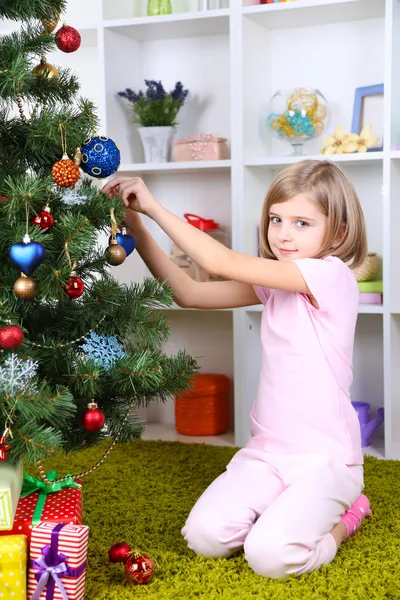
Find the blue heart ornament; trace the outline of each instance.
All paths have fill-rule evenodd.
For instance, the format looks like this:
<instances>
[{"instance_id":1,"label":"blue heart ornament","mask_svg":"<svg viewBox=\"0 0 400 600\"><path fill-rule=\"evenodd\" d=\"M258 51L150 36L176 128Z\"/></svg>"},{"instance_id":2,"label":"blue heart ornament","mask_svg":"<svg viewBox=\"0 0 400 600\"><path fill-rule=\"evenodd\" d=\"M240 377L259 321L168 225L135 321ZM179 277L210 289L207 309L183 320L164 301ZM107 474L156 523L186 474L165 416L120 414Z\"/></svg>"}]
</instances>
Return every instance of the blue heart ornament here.
<instances>
[{"instance_id":1,"label":"blue heart ornament","mask_svg":"<svg viewBox=\"0 0 400 600\"><path fill-rule=\"evenodd\" d=\"M124 248L126 252L126 256L128 256L134 251L135 247L135 239L131 236L127 234L119 233L117 233L116 237L119 245L120 245Z\"/></svg>"},{"instance_id":2,"label":"blue heart ornament","mask_svg":"<svg viewBox=\"0 0 400 600\"><path fill-rule=\"evenodd\" d=\"M135 240L132 236L125 233L119 233L119 231L116 235L117 243L125 249L126 254L127 258L134 250L136 245ZM111 237L110 235L109 242L110 243L111 241Z\"/></svg>"},{"instance_id":3,"label":"blue heart ornament","mask_svg":"<svg viewBox=\"0 0 400 600\"><path fill-rule=\"evenodd\" d=\"M22 242L13 244L9 250L9 255L12 262L21 272L28 276L30 276L37 267L41 264L45 257L46 249L41 243L29 241L31 242Z\"/></svg>"}]
</instances>

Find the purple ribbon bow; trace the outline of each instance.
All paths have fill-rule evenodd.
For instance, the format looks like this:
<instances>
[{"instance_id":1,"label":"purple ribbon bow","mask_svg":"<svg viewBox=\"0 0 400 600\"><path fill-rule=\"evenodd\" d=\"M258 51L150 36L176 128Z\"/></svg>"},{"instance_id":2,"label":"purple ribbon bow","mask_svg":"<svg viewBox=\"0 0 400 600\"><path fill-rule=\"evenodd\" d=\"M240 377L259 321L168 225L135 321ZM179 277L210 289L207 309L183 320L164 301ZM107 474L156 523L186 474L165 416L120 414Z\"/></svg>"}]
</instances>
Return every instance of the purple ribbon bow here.
<instances>
[{"instance_id":1,"label":"purple ribbon bow","mask_svg":"<svg viewBox=\"0 0 400 600\"><path fill-rule=\"evenodd\" d=\"M31 560L31 566L39 571L35 572L35 577L38 582L37 586L30 600L38 600L47 585L46 596L46 600L53 600L54 596L55 586L57 585L63 600L69 600L66 591L60 579L62 577L78 577L86 569L86 561L77 569L72 569L66 564L67 556L62 553L58 554L58 544L60 531L66 525L60 523L52 530L51 537L51 545L42 547L42 555L35 560Z\"/></svg>"}]
</instances>

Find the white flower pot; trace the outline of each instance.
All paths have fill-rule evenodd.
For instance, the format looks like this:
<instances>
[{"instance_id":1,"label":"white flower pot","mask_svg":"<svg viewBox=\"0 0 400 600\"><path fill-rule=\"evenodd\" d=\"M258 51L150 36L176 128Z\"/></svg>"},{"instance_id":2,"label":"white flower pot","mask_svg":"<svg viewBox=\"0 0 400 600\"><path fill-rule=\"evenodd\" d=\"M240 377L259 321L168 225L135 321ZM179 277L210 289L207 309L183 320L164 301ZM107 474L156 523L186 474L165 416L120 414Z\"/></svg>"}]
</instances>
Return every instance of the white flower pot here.
<instances>
[{"instance_id":1,"label":"white flower pot","mask_svg":"<svg viewBox=\"0 0 400 600\"><path fill-rule=\"evenodd\" d=\"M138 130L142 141L146 163L158 163L169 162L171 154L172 142L175 131L173 126L155 126L153 127L139 127Z\"/></svg>"}]
</instances>

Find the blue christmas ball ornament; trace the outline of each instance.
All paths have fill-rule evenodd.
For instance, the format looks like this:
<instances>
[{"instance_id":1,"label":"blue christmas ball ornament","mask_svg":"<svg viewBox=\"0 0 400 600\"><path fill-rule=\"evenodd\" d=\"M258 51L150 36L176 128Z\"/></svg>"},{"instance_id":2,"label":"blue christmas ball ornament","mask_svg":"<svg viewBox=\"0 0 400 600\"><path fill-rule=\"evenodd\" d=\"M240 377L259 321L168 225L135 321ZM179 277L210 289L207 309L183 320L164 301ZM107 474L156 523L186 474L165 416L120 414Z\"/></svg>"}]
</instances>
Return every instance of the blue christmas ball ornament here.
<instances>
[{"instance_id":1,"label":"blue christmas ball ornament","mask_svg":"<svg viewBox=\"0 0 400 600\"><path fill-rule=\"evenodd\" d=\"M120 164L120 152L114 141L109 138L101 136L96 136L86 141L81 148L82 157L80 167L87 174L96 178L106 178L113 174L118 168Z\"/></svg>"},{"instance_id":2,"label":"blue christmas ball ornament","mask_svg":"<svg viewBox=\"0 0 400 600\"><path fill-rule=\"evenodd\" d=\"M9 250L9 255L12 262L21 272L27 276L30 276L33 272L43 261L45 257L45 248L41 243L35 242L31 242L29 236L25 235L23 242L13 244Z\"/></svg>"},{"instance_id":3,"label":"blue christmas ball ornament","mask_svg":"<svg viewBox=\"0 0 400 600\"><path fill-rule=\"evenodd\" d=\"M126 258L134 251L136 244L135 239L131 235L127 234L127 231L125 227L122 228L122 233L118 231L116 237L118 244L124 248L126 253ZM109 239L109 245L111 242L111 235Z\"/></svg>"}]
</instances>

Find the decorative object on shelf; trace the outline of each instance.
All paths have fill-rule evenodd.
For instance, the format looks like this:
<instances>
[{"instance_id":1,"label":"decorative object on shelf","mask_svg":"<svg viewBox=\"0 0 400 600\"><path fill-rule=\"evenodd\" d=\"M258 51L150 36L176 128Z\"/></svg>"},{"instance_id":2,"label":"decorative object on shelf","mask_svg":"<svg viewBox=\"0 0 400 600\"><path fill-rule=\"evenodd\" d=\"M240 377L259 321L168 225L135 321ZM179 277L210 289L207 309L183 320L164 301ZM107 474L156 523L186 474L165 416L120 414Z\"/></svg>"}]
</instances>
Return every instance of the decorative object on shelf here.
<instances>
[{"instance_id":1,"label":"decorative object on shelf","mask_svg":"<svg viewBox=\"0 0 400 600\"><path fill-rule=\"evenodd\" d=\"M24 339L24 334L21 328L17 325L6 325L0 329L0 347L7 350L14 350L20 347Z\"/></svg>"},{"instance_id":2,"label":"decorative object on shelf","mask_svg":"<svg viewBox=\"0 0 400 600\"><path fill-rule=\"evenodd\" d=\"M218 10L220 9L229 8L229 0L199 0L201 1L201 5L200 10Z\"/></svg>"},{"instance_id":3,"label":"decorative object on shelf","mask_svg":"<svg viewBox=\"0 0 400 600\"><path fill-rule=\"evenodd\" d=\"M227 139L211 134L195 134L176 141L173 145L173 152L172 159L174 162L185 161L220 160L225 160L230 158L230 151L227 143Z\"/></svg>"},{"instance_id":4,"label":"decorative object on shelf","mask_svg":"<svg viewBox=\"0 0 400 600\"><path fill-rule=\"evenodd\" d=\"M379 256L375 253L369 252L361 265L353 270L355 276L357 281L370 281L376 278L381 268L381 260Z\"/></svg>"},{"instance_id":5,"label":"decorative object on shelf","mask_svg":"<svg viewBox=\"0 0 400 600\"><path fill-rule=\"evenodd\" d=\"M383 280L376 280L358 281L359 297L360 304L382 304L383 292Z\"/></svg>"},{"instance_id":6,"label":"decorative object on shelf","mask_svg":"<svg viewBox=\"0 0 400 600\"><path fill-rule=\"evenodd\" d=\"M378 84L357 88L355 91L352 126L352 132L361 136L361 132L366 128L370 122L370 127L377 135L376 139L373 145L368 145L366 151L383 151L383 126L384 104L384 84ZM379 145L376 144L380 141Z\"/></svg>"},{"instance_id":7,"label":"decorative object on shelf","mask_svg":"<svg viewBox=\"0 0 400 600\"><path fill-rule=\"evenodd\" d=\"M150 16L156 16L163 15L172 14L172 7L171 0L148 0L147 5L147 14Z\"/></svg>"},{"instance_id":8,"label":"decorative object on shelf","mask_svg":"<svg viewBox=\"0 0 400 600\"><path fill-rule=\"evenodd\" d=\"M372 305L370 304L381 305L382 303L382 294L380 293L375 293L361 292L359 295L359 304L365 304Z\"/></svg>"},{"instance_id":9,"label":"decorative object on shelf","mask_svg":"<svg viewBox=\"0 0 400 600\"><path fill-rule=\"evenodd\" d=\"M221 374L196 374L194 377L194 384L191 390L179 396L175 396L175 424L177 432L184 435L198 436L218 435L223 433L228 429L229 421L229 395L231 387L230 379L226 376Z\"/></svg>"},{"instance_id":10,"label":"decorative object on shelf","mask_svg":"<svg viewBox=\"0 0 400 600\"><path fill-rule=\"evenodd\" d=\"M69 53L75 52L81 45L81 37L78 31L74 28L65 24L55 33L56 42L57 46L62 52Z\"/></svg>"},{"instance_id":11,"label":"decorative object on shelf","mask_svg":"<svg viewBox=\"0 0 400 600\"><path fill-rule=\"evenodd\" d=\"M328 155L358 152L360 153L365 152L377 142L378 138L371 134L371 125L365 126L359 135L354 133L345 134L342 127L340 125L335 128L333 136L324 138L324 146L321 150L322 154Z\"/></svg>"},{"instance_id":12,"label":"decorative object on shelf","mask_svg":"<svg viewBox=\"0 0 400 600\"><path fill-rule=\"evenodd\" d=\"M54 77L58 79L59 78L59 74L57 69L43 58L39 64L32 70L32 74L38 77L49 78Z\"/></svg>"},{"instance_id":13,"label":"decorative object on shelf","mask_svg":"<svg viewBox=\"0 0 400 600\"><path fill-rule=\"evenodd\" d=\"M121 156L119 148L112 139L102 136L95 136L85 141L81 149L81 157L80 168L87 174L98 179L106 178L116 172L120 165Z\"/></svg>"},{"instance_id":14,"label":"decorative object on shelf","mask_svg":"<svg viewBox=\"0 0 400 600\"><path fill-rule=\"evenodd\" d=\"M22 487L23 475L23 469L22 462L19 462L18 465L13 465L8 462L0 462L0 530L8 531L12 529L15 515Z\"/></svg>"},{"instance_id":15,"label":"decorative object on shelf","mask_svg":"<svg viewBox=\"0 0 400 600\"><path fill-rule=\"evenodd\" d=\"M131 105L132 115L132 121L141 125L138 129L142 141L146 163L161 163L170 161L172 141L174 134L174 129L177 123L176 118L188 94L188 90L184 89L181 82L177 82L174 89L167 93L161 81L144 80L147 87L146 94L141 90L137 93L128 88L122 92L118 92L119 96L126 98Z\"/></svg>"},{"instance_id":16,"label":"decorative object on shelf","mask_svg":"<svg viewBox=\"0 0 400 600\"><path fill-rule=\"evenodd\" d=\"M26 600L27 596L26 589L26 577L28 553L26 536L22 535L9 535L0 538L1 573L1 589L5 592L4 600L10 599L15 600Z\"/></svg>"},{"instance_id":17,"label":"decorative object on shelf","mask_svg":"<svg viewBox=\"0 0 400 600\"><path fill-rule=\"evenodd\" d=\"M188 274L194 280L203 282L206 281L217 281L222 279L218 276L213 276L208 273L201 267L195 263L173 242L171 248L170 259ZM206 233L218 241L226 246L228 245L227 235L217 222L211 219L205 219L197 215L185 213L184 216L188 223Z\"/></svg>"},{"instance_id":18,"label":"decorative object on shelf","mask_svg":"<svg viewBox=\"0 0 400 600\"><path fill-rule=\"evenodd\" d=\"M370 281L359 281L358 284L358 288L360 293L378 293L382 294L383 292L383 281L381 280L374 280Z\"/></svg>"},{"instance_id":19,"label":"decorative object on shelf","mask_svg":"<svg viewBox=\"0 0 400 600\"><path fill-rule=\"evenodd\" d=\"M289 141L291 143L294 155L301 155L303 152L303 146L305 142L317 137L322 134L327 125L328 115L329 109L327 100L319 90L311 88L302 88L298 87L291 91L285 90L280 90L275 93L271 99L268 106L267 127L272 134L280 139Z\"/></svg>"},{"instance_id":20,"label":"decorative object on shelf","mask_svg":"<svg viewBox=\"0 0 400 600\"><path fill-rule=\"evenodd\" d=\"M366 447L370 446L370 438L375 431L383 424L384 418L384 408L378 408L374 419L370 419L369 412L370 408L370 404L365 402L361 402L354 401L352 404L356 411L359 420L361 432L362 447Z\"/></svg>"}]
</instances>

